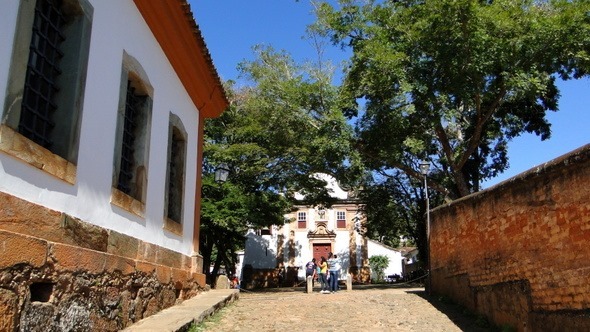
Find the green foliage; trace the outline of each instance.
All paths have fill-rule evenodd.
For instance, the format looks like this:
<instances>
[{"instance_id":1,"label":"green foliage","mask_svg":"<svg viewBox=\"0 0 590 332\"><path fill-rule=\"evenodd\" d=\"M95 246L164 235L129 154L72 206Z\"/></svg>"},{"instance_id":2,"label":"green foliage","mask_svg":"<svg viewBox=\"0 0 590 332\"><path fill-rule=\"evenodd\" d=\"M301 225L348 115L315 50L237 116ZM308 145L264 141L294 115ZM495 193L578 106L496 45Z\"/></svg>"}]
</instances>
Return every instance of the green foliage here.
<instances>
[{"instance_id":1,"label":"green foliage","mask_svg":"<svg viewBox=\"0 0 590 332\"><path fill-rule=\"evenodd\" d=\"M354 180L361 171L350 157L352 129L336 105L337 91L331 84L331 73L311 64L297 65L286 52L275 52L271 47L254 47L256 60L241 63L239 67L242 77L247 79L248 85L239 87L233 82L227 82L226 89L231 105L219 118L208 120L205 127L204 172L201 215L201 249L207 274L209 261L233 267L232 253L243 247L243 236L248 228L268 227L285 223L284 214L291 211L294 191L305 193L308 204L329 206L332 200L325 187L326 182L309 176L317 172L332 174L341 180ZM211 180L216 166L223 162L230 166L230 176L228 182L218 185Z\"/></svg>"},{"instance_id":2,"label":"green foliage","mask_svg":"<svg viewBox=\"0 0 590 332\"><path fill-rule=\"evenodd\" d=\"M384 271L389 265L389 259L387 256L381 255L376 255L369 257L369 264L372 270L376 273L378 282L384 280Z\"/></svg>"},{"instance_id":3,"label":"green foliage","mask_svg":"<svg viewBox=\"0 0 590 332\"><path fill-rule=\"evenodd\" d=\"M229 305L225 306L212 314L204 318L201 322L197 323L193 321L188 327L187 332L200 332L215 329L216 325L224 318L228 315L230 309L234 303L230 303Z\"/></svg>"},{"instance_id":4,"label":"green foliage","mask_svg":"<svg viewBox=\"0 0 590 332\"><path fill-rule=\"evenodd\" d=\"M360 197L365 204L364 209L366 216L367 233L370 238L377 239L382 239L382 242L393 247L398 247L401 235L411 241L411 245L418 245L421 261L427 262L426 224L423 217L426 213L425 196L423 182L408 177L404 172L394 170L383 176L376 174L367 183L365 189L361 192ZM430 201L433 206L442 203L442 196L431 191Z\"/></svg>"},{"instance_id":5,"label":"green foliage","mask_svg":"<svg viewBox=\"0 0 590 332\"><path fill-rule=\"evenodd\" d=\"M482 181L495 177L509 167L507 147L510 140L525 133L537 134L542 140L550 138L551 130L545 114L558 110L559 92L555 84L556 79L573 79L587 76L590 65L590 2L583 0L565 1L505 0L495 1L461 0L421 1L340 0L338 9L324 1L317 9L317 21L313 29L330 38L333 43L353 51L339 93L338 105L349 118L356 120L355 147L371 176L366 179L362 198L366 203L368 236L384 239L387 244L395 245L399 236L406 236L418 245L423 262L427 256L424 178L417 167L422 159L433 163L427 178L431 206L478 191Z\"/></svg>"},{"instance_id":6,"label":"green foliage","mask_svg":"<svg viewBox=\"0 0 590 332\"><path fill-rule=\"evenodd\" d=\"M318 10L318 23L336 44L352 49L353 53L341 92L341 106L351 116L359 116L357 127L358 147L370 169L377 170L397 169L414 178L422 177L417 168L420 158L433 162L432 187L452 199L477 191L481 182L502 172L508 168L507 142L524 133L533 133L547 140L551 133L545 113L557 110L559 92L555 84L556 76L565 79L587 76L590 62L589 2L584 0L570 1L513 1L509 0L491 1L465 0L414 1L341 0L339 11L324 2ZM358 104L363 101L364 109Z\"/></svg>"}]
</instances>

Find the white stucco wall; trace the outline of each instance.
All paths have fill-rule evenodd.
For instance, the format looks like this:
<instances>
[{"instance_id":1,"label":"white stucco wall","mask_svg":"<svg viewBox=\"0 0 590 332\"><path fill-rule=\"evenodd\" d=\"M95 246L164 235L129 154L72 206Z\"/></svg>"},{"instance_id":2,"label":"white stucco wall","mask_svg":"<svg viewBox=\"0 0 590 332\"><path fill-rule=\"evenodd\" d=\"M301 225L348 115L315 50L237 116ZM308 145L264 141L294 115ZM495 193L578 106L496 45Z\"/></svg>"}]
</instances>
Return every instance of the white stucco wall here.
<instances>
[{"instance_id":1,"label":"white stucco wall","mask_svg":"<svg viewBox=\"0 0 590 332\"><path fill-rule=\"evenodd\" d=\"M64 212L85 221L135 237L188 255L192 254L193 219L196 176L198 112L139 12L132 1L108 0L88 0L94 8L91 39L80 135L76 183L72 185L0 152L0 190L26 200L55 210ZM136 58L145 70L154 89L145 220L110 204L117 109L118 109L123 51ZM179 237L162 229L163 224L169 113L174 113L181 119L188 134L186 176L183 212L183 235ZM7 86L9 67L13 42L19 0L0 1L0 41L5 47L0 48L0 98L4 103Z\"/></svg>"},{"instance_id":2,"label":"white stucco wall","mask_svg":"<svg viewBox=\"0 0 590 332\"><path fill-rule=\"evenodd\" d=\"M389 265L384 271L384 275L385 277L396 274L400 276L402 275L402 256L401 252L389 247L384 245L379 242L368 239L367 243L368 251L368 256L369 258L373 256L381 255L385 256L389 258ZM372 278L376 278L376 274L372 271Z\"/></svg>"},{"instance_id":3,"label":"white stucco wall","mask_svg":"<svg viewBox=\"0 0 590 332\"><path fill-rule=\"evenodd\" d=\"M339 199L348 199L348 193L340 188L336 179L332 176L327 174L321 173L314 173L313 177L323 180L327 182L326 189L327 187L330 193L330 196ZM294 196L296 200L304 200L305 196L297 192Z\"/></svg>"},{"instance_id":4,"label":"white stucco wall","mask_svg":"<svg viewBox=\"0 0 590 332\"><path fill-rule=\"evenodd\" d=\"M246 240L243 258L241 262L242 266L249 265L256 269L270 269L276 267L277 243L277 238L276 234L270 235L257 235L253 230L249 230L246 236Z\"/></svg>"},{"instance_id":5,"label":"white stucco wall","mask_svg":"<svg viewBox=\"0 0 590 332\"><path fill-rule=\"evenodd\" d=\"M4 107L4 101L7 88L9 69L9 61L12 55L12 48L16 26L16 14L18 10L18 1L0 1L0 11L2 14L2 19L0 19L0 42L3 47L0 47L0 93L2 104L2 110Z\"/></svg>"}]
</instances>

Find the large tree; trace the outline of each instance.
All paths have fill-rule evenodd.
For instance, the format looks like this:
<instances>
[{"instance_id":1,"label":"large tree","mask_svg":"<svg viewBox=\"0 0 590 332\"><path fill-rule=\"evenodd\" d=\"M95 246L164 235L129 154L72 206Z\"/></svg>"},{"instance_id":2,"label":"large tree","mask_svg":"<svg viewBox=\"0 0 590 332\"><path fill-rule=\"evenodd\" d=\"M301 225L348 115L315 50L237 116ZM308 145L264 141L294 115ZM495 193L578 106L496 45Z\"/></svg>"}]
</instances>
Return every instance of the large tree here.
<instances>
[{"instance_id":1,"label":"large tree","mask_svg":"<svg viewBox=\"0 0 590 332\"><path fill-rule=\"evenodd\" d=\"M550 126L545 116L548 111L557 111L559 94L555 79L579 78L587 74L590 46L590 2L583 0L532 1L494 0L442 0L434 1L412 0L381 1L371 0L341 0L338 11L325 2L318 10L318 25L323 26L334 42L351 49L353 53L341 91L341 106L351 116L358 116L358 147L370 168L376 170L398 169L419 180L418 162L423 158L433 162L432 187L452 199L480 190L480 181L494 177L508 168L507 144L511 139L524 133L534 133L544 140L551 136Z\"/></svg>"},{"instance_id":2,"label":"large tree","mask_svg":"<svg viewBox=\"0 0 590 332\"><path fill-rule=\"evenodd\" d=\"M204 257L205 273L209 274L209 264L214 261L215 269L222 263L230 267L236 264L231 254L244 245L243 238L248 228L259 228L284 224L284 214L289 212L292 205L294 191L304 193L309 204L330 204L331 198L325 187L325 182L309 176L317 172L328 173L338 177L351 179L348 171L355 162L349 158L350 144L353 131L336 105L337 89L332 86L332 70L328 65L296 64L287 52L278 52L270 47L258 46L254 48L256 60L243 62L238 68L245 83L241 87L233 82L227 82L227 90L230 106L220 118L209 120L205 127L204 171L203 200L202 205L201 252ZM216 166L224 162L231 168L228 183L216 184L211 179Z\"/></svg>"}]
</instances>

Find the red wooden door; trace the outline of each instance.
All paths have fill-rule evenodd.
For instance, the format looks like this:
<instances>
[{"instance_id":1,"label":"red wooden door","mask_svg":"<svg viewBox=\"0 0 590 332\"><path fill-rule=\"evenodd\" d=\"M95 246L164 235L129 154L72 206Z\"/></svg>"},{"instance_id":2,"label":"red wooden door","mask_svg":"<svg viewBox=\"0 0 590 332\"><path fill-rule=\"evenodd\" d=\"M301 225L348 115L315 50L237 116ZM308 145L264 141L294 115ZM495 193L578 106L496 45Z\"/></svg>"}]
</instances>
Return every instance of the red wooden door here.
<instances>
[{"instance_id":1,"label":"red wooden door","mask_svg":"<svg viewBox=\"0 0 590 332\"><path fill-rule=\"evenodd\" d=\"M316 244L313 244L313 258L317 259L316 260L316 263L319 263L322 256L327 260L328 258L328 254L331 250L331 244L329 243L320 243Z\"/></svg>"}]
</instances>

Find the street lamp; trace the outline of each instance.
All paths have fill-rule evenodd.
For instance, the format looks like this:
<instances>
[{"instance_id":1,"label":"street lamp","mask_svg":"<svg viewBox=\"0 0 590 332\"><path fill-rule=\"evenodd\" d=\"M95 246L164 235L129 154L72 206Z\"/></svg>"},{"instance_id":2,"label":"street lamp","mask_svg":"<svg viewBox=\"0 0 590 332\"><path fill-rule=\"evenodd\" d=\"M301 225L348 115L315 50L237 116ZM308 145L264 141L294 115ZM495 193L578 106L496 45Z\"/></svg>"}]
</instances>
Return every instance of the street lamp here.
<instances>
[{"instance_id":1,"label":"street lamp","mask_svg":"<svg viewBox=\"0 0 590 332\"><path fill-rule=\"evenodd\" d=\"M422 160L419 165L420 171L424 176L424 183L426 203L427 228L426 232L427 238L428 265L428 274L427 278L428 286L428 294L432 293L431 292L431 283L430 268L431 264L430 263L431 259L430 250L430 219L429 204L429 200L427 180L427 176L429 172L430 167L430 163L428 161Z\"/></svg>"},{"instance_id":2,"label":"street lamp","mask_svg":"<svg viewBox=\"0 0 590 332\"><path fill-rule=\"evenodd\" d=\"M226 182L229 174L229 168L227 164L225 163L221 163L217 168L215 172L215 182L221 183Z\"/></svg>"},{"instance_id":3,"label":"street lamp","mask_svg":"<svg viewBox=\"0 0 590 332\"><path fill-rule=\"evenodd\" d=\"M426 202L427 224L427 237L429 240L430 230L430 226L429 205L428 187L427 182L427 176L429 172L430 167L430 163L427 161L422 160L419 166L421 172L424 176L424 183Z\"/></svg>"}]
</instances>

